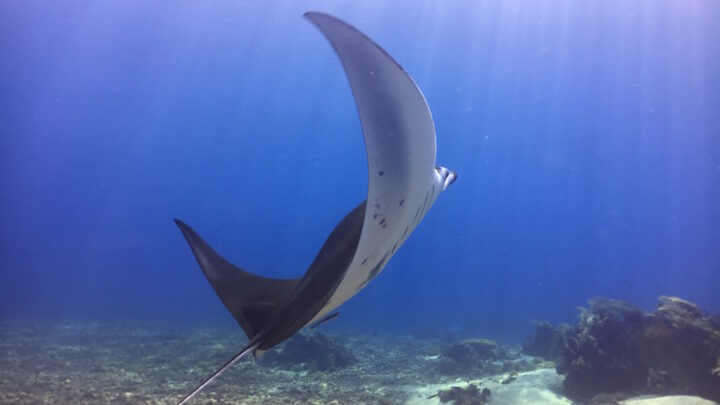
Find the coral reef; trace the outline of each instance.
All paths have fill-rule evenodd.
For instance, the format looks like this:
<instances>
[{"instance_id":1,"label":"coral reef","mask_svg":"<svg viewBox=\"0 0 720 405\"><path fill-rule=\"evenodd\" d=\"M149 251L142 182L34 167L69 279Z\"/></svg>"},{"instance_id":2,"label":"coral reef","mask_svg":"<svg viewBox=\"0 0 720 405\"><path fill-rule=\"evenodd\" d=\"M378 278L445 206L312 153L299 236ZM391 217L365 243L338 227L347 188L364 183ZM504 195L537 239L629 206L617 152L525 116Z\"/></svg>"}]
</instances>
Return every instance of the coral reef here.
<instances>
[{"instance_id":1,"label":"coral reef","mask_svg":"<svg viewBox=\"0 0 720 405\"><path fill-rule=\"evenodd\" d=\"M647 314L638 308L620 301L600 299L591 300L589 308L581 310L580 321L576 327L561 333L561 339L553 338L556 347L546 353L560 352L555 359L558 373L565 374L564 389L567 395L578 400L588 400L599 394L618 393L669 394L692 394L715 400L720 400L720 375L716 372L720 358L720 323L693 304L678 298L661 296L656 311Z\"/></svg>"},{"instance_id":2,"label":"coral reef","mask_svg":"<svg viewBox=\"0 0 720 405\"><path fill-rule=\"evenodd\" d=\"M533 356L540 357L546 360L555 361L563 353L560 349L562 345L563 334L572 328L568 325L564 323L557 327L548 322L537 322L535 332L526 339L523 345L523 352L528 355Z\"/></svg>"},{"instance_id":3,"label":"coral reef","mask_svg":"<svg viewBox=\"0 0 720 405\"><path fill-rule=\"evenodd\" d=\"M438 393L427 398L430 399L436 397L440 400L441 403L446 403L452 401L456 405L480 405L488 403L491 395L490 389L486 388L480 390L477 385L471 383L467 387L463 388L459 386L453 386L447 390L439 390Z\"/></svg>"},{"instance_id":4,"label":"coral reef","mask_svg":"<svg viewBox=\"0 0 720 405\"><path fill-rule=\"evenodd\" d=\"M338 370L348 367L357 362L355 355L347 348L339 344L332 338L322 333L317 332L313 333L303 332L295 335L286 342L264 354L260 359L260 363L294 370L301 369L312 371L322 371L329 372Z\"/></svg>"}]
</instances>

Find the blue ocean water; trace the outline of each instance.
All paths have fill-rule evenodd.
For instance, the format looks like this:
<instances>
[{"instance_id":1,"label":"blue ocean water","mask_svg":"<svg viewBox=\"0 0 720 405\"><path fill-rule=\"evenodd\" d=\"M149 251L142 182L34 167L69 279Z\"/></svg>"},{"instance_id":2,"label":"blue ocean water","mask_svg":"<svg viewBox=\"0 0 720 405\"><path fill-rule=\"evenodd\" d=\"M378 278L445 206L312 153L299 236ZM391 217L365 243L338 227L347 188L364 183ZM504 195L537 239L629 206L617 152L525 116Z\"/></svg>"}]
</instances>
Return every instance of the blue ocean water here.
<instances>
[{"instance_id":1,"label":"blue ocean water","mask_svg":"<svg viewBox=\"0 0 720 405\"><path fill-rule=\"evenodd\" d=\"M577 307L594 295L623 299L650 309L660 294L678 295L710 311L720 311L720 3L711 0L623 1L323 1L96 2L4 0L0 6L0 312L1 318L139 320L178 323L234 323L204 278L172 218L184 219L231 262L264 276L301 276L337 221L365 197L367 181L364 145L352 96L338 60L322 36L300 15L310 9L325 11L351 22L381 44L416 80L429 102L437 127L438 163L457 171L460 178L441 198L378 279L345 305L329 327L362 331L452 330L470 334L521 338L535 320L573 321Z\"/></svg>"}]
</instances>

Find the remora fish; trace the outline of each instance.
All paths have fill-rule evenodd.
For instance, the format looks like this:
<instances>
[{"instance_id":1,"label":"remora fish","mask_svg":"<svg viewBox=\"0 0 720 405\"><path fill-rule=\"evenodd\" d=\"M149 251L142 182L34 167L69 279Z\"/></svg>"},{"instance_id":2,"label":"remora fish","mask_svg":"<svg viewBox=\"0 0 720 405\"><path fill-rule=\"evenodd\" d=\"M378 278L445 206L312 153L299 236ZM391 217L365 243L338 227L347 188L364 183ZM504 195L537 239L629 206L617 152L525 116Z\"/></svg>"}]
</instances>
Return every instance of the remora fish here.
<instances>
[{"instance_id":1,"label":"remora fish","mask_svg":"<svg viewBox=\"0 0 720 405\"><path fill-rule=\"evenodd\" d=\"M247 354L261 352L281 343L306 326L332 317L331 312L358 292L380 273L390 259L424 217L439 195L453 183L457 176L455 172L436 165L436 142L433 120L424 96L409 75L380 47L368 37L342 20L320 12L309 12L304 14L327 38L340 60L350 83L361 121L367 152L369 179L367 200L361 203L342 219L329 236L305 274L298 279L272 279L259 276L232 265L211 248L194 230L179 220L174 220L184 235L205 275L219 297L248 336L249 343L180 402L186 403L221 374Z\"/></svg>"}]
</instances>

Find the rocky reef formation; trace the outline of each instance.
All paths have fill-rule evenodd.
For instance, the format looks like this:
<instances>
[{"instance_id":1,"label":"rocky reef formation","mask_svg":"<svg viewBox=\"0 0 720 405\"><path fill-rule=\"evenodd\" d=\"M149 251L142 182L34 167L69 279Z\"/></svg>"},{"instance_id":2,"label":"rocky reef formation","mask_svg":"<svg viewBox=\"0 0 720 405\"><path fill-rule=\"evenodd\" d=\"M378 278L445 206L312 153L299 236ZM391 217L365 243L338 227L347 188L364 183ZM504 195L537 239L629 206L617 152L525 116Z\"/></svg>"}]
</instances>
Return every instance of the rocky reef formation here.
<instances>
[{"instance_id":1,"label":"rocky reef formation","mask_svg":"<svg viewBox=\"0 0 720 405\"><path fill-rule=\"evenodd\" d=\"M561 355L562 351L563 334L571 329L571 325L563 324L559 326L555 326L548 322L537 322L535 332L526 339L523 345L523 352L528 355L539 357L549 361L555 361Z\"/></svg>"},{"instance_id":2,"label":"rocky reef formation","mask_svg":"<svg viewBox=\"0 0 720 405\"><path fill-rule=\"evenodd\" d=\"M620 393L629 394L694 394L720 402L720 319L710 316L693 304L678 298L661 296L656 311L647 313L625 302L605 299L590 300L588 308L582 308L578 325L571 328L554 328L546 324L539 324L536 333L525 343L525 351L555 361L558 373L565 374L564 391L570 397L580 401L587 401L600 394Z\"/></svg>"},{"instance_id":3,"label":"rocky reef formation","mask_svg":"<svg viewBox=\"0 0 720 405\"><path fill-rule=\"evenodd\" d=\"M316 332L310 333L304 332L297 334L280 346L265 353L260 359L261 364L276 366L287 369L330 372L345 368L354 364L357 360L352 351L336 342L337 341L322 333Z\"/></svg>"}]
</instances>

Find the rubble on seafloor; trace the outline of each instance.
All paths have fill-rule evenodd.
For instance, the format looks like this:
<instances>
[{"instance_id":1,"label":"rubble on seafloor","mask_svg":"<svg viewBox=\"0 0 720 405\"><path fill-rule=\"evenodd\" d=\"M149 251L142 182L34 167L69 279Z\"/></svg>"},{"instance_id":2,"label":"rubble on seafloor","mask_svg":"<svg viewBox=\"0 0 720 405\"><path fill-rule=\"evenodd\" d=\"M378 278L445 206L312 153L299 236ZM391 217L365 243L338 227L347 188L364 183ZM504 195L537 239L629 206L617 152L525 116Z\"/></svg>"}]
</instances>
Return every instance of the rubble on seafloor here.
<instances>
[{"instance_id":1,"label":"rubble on seafloor","mask_svg":"<svg viewBox=\"0 0 720 405\"><path fill-rule=\"evenodd\" d=\"M485 339L447 340L374 333L333 335L317 331L302 333L266 353L260 360L242 359L197 397L198 403L305 404L331 403L437 405L442 403L469 404L498 403L555 405L625 403L630 396L656 394L662 397L633 399L639 403L709 404L694 395L717 400L720 374L720 320L709 316L689 302L662 296L658 309L649 314L621 301L595 300L582 312L578 325L557 327L539 322L537 332L525 343L524 351ZM113 323L83 323L0 321L0 404L89 404L104 403L173 404L231 357L246 341L236 328L221 329Z\"/></svg>"},{"instance_id":2,"label":"rubble on seafloor","mask_svg":"<svg viewBox=\"0 0 720 405\"><path fill-rule=\"evenodd\" d=\"M540 355L556 363L558 373L565 374L564 393L575 400L590 402L612 395L615 399L640 394L689 394L720 401L720 319L710 316L692 303L675 297L661 296L659 300L657 309L649 313L622 301L603 299L590 300L588 308L582 308L578 326L553 328L546 324L539 324L536 332L525 344L526 353Z\"/></svg>"},{"instance_id":3,"label":"rubble on seafloor","mask_svg":"<svg viewBox=\"0 0 720 405\"><path fill-rule=\"evenodd\" d=\"M174 404L225 362L246 342L238 328L198 328L136 323L119 323L0 321L0 404L97 404L101 403ZM437 350L438 342L387 334L379 338L371 334L331 335L320 332L312 332L277 347L278 358L272 360L272 351L267 352L269 364L249 358L242 359L197 397L197 403L230 403L239 401L246 405L301 404L320 403L391 404L404 403L411 394L408 386L438 382L433 363L426 361L427 354ZM332 346L328 360L318 365L306 361L308 355L323 356L317 353L306 353L294 367L285 355L324 345ZM355 360L345 364L347 353L352 353Z\"/></svg>"}]
</instances>

